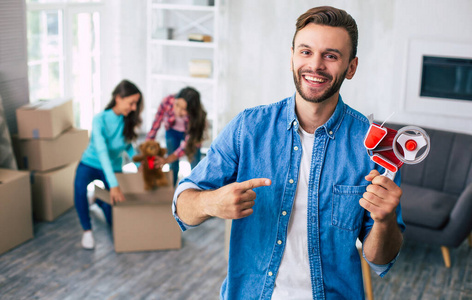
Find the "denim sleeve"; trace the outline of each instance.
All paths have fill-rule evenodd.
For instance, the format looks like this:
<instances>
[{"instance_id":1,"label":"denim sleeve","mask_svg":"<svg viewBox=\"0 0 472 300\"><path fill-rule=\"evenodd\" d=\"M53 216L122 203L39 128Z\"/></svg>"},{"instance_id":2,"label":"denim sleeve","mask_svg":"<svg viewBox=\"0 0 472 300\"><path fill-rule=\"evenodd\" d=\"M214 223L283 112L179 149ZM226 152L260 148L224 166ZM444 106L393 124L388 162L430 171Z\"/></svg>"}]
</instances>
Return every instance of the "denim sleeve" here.
<instances>
[{"instance_id":1,"label":"denim sleeve","mask_svg":"<svg viewBox=\"0 0 472 300\"><path fill-rule=\"evenodd\" d=\"M198 226L189 225L185 223L178 217L176 209L177 201L178 196L184 191L188 189L196 189L201 190L198 186L190 182L184 182L178 186L175 192L172 204L172 211L173 215L182 231L186 231L188 229L193 228Z\"/></svg>"},{"instance_id":2,"label":"denim sleeve","mask_svg":"<svg viewBox=\"0 0 472 300\"><path fill-rule=\"evenodd\" d=\"M400 255L400 250L399 252L394 259L387 264L381 265L375 264L366 259L363 248L362 251L362 253L363 257L369 265L374 272L382 278L385 276L396 261L399 255Z\"/></svg>"},{"instance_id":3,"label":"denim sleeve","mask_svg":"<svg viewBox=\"0 0 472 300\"><path fill-rule=\"evenodd\" d=\"M184 223L178 216L176 210L177 197L186 189L212 190L217 189L228 184L236 181L239 158L239 149L240 129L243 123L243 113L241 113L229 123L218 136L212 144L205 158L194 168L189 176L180 181L175 193L172 208L174 216L182 231L196 226L190 226Z\"/></svg>"}]
</instances>

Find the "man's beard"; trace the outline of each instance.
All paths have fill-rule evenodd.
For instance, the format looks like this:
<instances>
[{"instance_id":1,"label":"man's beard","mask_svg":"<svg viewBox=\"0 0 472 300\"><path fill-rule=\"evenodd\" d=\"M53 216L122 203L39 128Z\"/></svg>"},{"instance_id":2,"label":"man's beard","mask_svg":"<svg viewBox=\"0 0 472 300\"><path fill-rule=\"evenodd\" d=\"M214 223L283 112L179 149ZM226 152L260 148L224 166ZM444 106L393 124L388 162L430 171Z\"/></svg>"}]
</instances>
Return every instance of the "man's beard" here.
<instances>
[{"instance_id":1,"label":"man's beard","mask_svg":"<svg viewBox=\"0 0 472 300\"><path fill-rule=\"evenodd\" d=\"M344 80L348 70L348 67L343 74L335 80L332 84L322 95L317 97L315 96L311 97L306 93L302 89L301 85L302 75L301 75L304 71L300 69L298 72L298 78L295 73L297 72L293 71L293 75L295 85L297 90L301 97L307 101L314 103L320 103L328 99L332 96L337 92L338 92ZM311 74L317 74L326 78L332 81L332 76L328 74L323 72L318 71ZM292 64L292 69L294 69Z\"/></svg>"}]
</instances>

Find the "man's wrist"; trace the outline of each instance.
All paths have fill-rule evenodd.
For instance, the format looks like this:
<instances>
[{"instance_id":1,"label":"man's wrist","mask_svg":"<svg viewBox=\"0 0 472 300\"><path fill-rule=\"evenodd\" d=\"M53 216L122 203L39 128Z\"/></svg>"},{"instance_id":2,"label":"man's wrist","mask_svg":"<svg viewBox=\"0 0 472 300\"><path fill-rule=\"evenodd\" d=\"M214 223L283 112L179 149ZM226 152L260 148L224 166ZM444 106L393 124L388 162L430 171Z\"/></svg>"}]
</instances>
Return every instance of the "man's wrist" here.
<instances>
[{"instance_id":1,"label":"man's wrist","mask_svg":"<svg viewBox=\"0 0 472 300\"><path fill-rule=\"evenodd\" d=\"M199 199L199 203L201 206L201 210L204 214L204 218L207 219L215 216L213 210L212 191L199 191L198 194Z\"/></svg>"},{"instance_id":2,"label":"man's wrist","mask_svg":"<svg viewBox=\"0 0 472 300\"><path fill-rule=\"evenodd\" d=\"M395 212L383 220L374 220L374 224L377 224L378 227L388 229L386 228L391 228L389 227L397 225L398 227L397 216Z\"/></svg>"}]
</instances>

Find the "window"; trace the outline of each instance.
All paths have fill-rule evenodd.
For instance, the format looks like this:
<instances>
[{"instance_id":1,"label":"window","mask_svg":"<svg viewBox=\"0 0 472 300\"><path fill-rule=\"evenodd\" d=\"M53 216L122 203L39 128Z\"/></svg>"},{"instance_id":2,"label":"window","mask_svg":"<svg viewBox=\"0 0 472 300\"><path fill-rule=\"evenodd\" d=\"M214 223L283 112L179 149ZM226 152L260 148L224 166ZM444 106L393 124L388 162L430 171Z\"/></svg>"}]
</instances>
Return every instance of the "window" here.
<instances>
[{"instance_id":1,"label":"window","mask_svg":"<svg viewBox=\"0 0 472 300\"><path fill-rule=\"evenodd\" d=\"M93 117L100 109L100 12L102 4L100 0L27 0L27 28L28 50L28 73L30 89L30 103L43 99L52 99L62 97L73 98L76 126L81 128L90 129Z\"/></svg>"}]
</instances>

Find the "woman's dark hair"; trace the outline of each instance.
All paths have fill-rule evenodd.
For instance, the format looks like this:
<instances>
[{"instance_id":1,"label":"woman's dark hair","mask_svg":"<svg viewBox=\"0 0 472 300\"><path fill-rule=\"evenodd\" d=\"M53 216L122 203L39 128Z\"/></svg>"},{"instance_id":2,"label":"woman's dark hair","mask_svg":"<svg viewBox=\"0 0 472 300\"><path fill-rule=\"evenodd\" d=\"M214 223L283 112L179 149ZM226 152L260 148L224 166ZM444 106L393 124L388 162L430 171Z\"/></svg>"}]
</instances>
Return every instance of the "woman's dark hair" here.
<instances>
[{"instance_id":1,"label":"woman's dark hair","mask_svg":"<svg viewBox=\"0 0 472 300\"><path fill-rule=\"evenodd\" d=\"M132 141L137 138L137 134L134 130L141 125L142 121L140 115L143 109L143 97L141 92L134 83L127 80L122 80L115 88L112 93L112 99L108 104L105 109L109 109L113 108L116 104L116 97L119 96L123 98L139 93L140 97L137 103L137 107L135 111L130 112L127 116L124 117L124 124L125 122L123 133L124 136L127 141Z\"/></svg>"},{"instance_id":2,"label":"woman's dark hair","mask_svg":"<svg viewBox=\"0 0 472 300\"><path fill-rule=\"evenodd\" d=\"M351 47L350 60L354 59L357 55L358 37L358 30L357 25L353 17L343 10L328 6L323 6L310 9L303 14L298 17L296 24L296 30L292 42L292 48L294 48L294 44L295 38L298 32L310 23L329 26L334 27L340 27L346 29L350 38L351 42Z\"/></svg>"},{"instance_id":3,"label":"woman's dark hair","mask_svg":"<svg viewBox=\"0 0 472 300\"><path fill-rule=\"evenodd\" d=\"M204 133L206 125L206 118L207 114L202 105L200 99L200 95L198 91L191 87L186 87L179 91L179 93L174 97L177 99L182 98L186 101L187 105L187 109L188 117L189 121L187 130L188 138L185 149L185 152L189 160L192 162L193 156L196 152L197 148L197 144L201 143L204 139Z\"/></svg>"}]
</instances>

